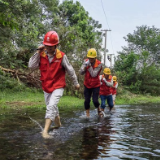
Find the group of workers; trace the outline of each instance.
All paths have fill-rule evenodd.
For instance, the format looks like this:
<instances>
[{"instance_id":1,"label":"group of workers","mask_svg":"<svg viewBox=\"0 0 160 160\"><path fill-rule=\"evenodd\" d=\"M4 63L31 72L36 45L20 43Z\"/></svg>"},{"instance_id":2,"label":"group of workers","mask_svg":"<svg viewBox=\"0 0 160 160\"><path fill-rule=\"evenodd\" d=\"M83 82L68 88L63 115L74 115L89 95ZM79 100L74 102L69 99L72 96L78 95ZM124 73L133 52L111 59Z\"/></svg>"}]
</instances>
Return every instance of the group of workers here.
<instances>
[{"instance_id":1,"label":"group of workers","mask_svg":"<svg viewBox=\"0 0 160 160\"><path fill-rule=\"evenodd\" d=\"M106 107L105 102L107 99L108 106L110 111L111 111L114 105L116 96L116 90L118 86L117 77L115 76L112 77L111 75L111 71L109 68L105 68L103 71L103 75L100 75L102 69L102 65L100 61L98 60L97 59L97 53L95 49L93 48L92 48L88 50L87 57L88 59L85 60L80 69L80 74L85 74L84 83L84 94L85 100L84 104L86 111L86 116L89 117L90 115L89 111L90 107L90 103L91 97L92 95L92 100L94 105L97 109L99 116L103 116L102 110L103 112L105 108ZM100 95L101 101L101 107L98 99Z\"/></svg>"},{"instance_id":2,"label":"group of workers","mask_svg":"<svg viewBox=\"0 0 160 160\"><path fill-rule=\"evenodd\" d=\"M46 106L45 122L45 126L42 132L42 136L45 138L50 138L49 130L53 121L55 125L55 128L59 128L61 125L60 119L59 112L57 105L60 99L63 94L65 86L66 86L65 77L66 71L72 79L76 90L80 88L75 71L72 66L69 62L66 54L59 50L57 47L59 43L59 38L58 34L54 31L49 31L44 35L43 45L38 47L37 52L30 58L28 66L32 69L36 69L39 68L41 74L40 79L42 83L42 89L43 89ZM84 94L85 100L84 104L86 112L86 116L89 117L90 115L90 102L92 96L93 103L97 110L99 116L102 117L103 115L102 110L103 112L106 106L105 103L106 99L108 104L110 112L115 104L116 90L118 84L116 76L111 77L111 72L109 68L105 68L103 71L103 75L100 75L102 68L102 64L97 58L97 53L95 48L88 49L87 58L83 63L80 69L80 74L85 75L84 82ZM101 100L101 107L98 100L99 96Z\"/></svg>"}]
</instances>

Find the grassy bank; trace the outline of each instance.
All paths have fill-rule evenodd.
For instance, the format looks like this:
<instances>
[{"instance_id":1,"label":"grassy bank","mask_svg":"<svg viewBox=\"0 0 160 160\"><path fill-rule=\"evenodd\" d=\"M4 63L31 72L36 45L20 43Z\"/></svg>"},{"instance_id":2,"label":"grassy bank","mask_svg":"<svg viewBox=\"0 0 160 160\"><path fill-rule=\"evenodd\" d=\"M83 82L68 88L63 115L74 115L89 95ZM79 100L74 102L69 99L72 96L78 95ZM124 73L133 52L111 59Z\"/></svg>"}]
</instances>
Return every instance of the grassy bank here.
<instances>
[{"instance_id":1,"label":"grassy bank","mask_svg":"<svg viewBox=\"0 0 160 160\"><path fill-rule=\"evenodd\" d=\"M116 104L120 105L127 104L147 104L152 103L154 104L159 103L160 105L160 96L152 96L149 94L134 94L128 91L123 89L124 88L119 88L118 92L119 90L116 100Z\"/></svg>"},{"instance_id":2,"label":"grassy bank","mask_svg":"<svg viewBox=\"0 0 160 160\"><path fill-rule=\"evenodd\" d=\"M43 93L42 91L31 90L27 90L24 92L20 92L4 91L0 92L0 107L41 107L45 107L45 105ZM156 103L160 103L160 97L155 97L148 95L136 95L126 91L122 94L118 94L116 99L116 103L117 105L130 104L141 104ZM60 100L59 104L57 105L61 108L63 108L63 107L67 109L68 108L83 108L84 104L84 99L80 99L76 97L73 97L64 95Z\"/></svg>"},{"instance_id":3,"label":"grassy bank","mask_svg":"<svg viewBox=\"0 0 160 160\"><path fill-rule=\"evenodd\" d=\"M4 91L0 92L0 107L45 107L45 105L44 96L42 91L30 90L24 92L20 92ZM69 108L73 107L78 108L82 108L83 106L84 100L76 97L67 96L63 96L60 100L59 104L57 105L61 108Z\"/></svg>"}]
</instances>

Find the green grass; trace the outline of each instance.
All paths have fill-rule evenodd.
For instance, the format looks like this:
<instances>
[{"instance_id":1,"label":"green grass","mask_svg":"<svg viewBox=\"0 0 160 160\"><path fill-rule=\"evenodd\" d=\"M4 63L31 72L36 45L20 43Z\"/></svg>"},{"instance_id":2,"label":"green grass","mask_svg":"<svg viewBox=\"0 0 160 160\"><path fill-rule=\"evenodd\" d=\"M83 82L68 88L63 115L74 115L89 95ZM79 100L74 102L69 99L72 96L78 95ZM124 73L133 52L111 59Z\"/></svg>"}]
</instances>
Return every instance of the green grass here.
<instances>
[{"instance_id":1,"label":"green grass","mask_svg":"<svg viewBox=\"0 0 160 160\"><path fill-rule=\"evenodd\" d=\"M32 91L30 90L22 92L23 91L18 92L14 92L7 90L8 91L4 91L0 92L0 107L45 107L45 104L44 95L42 91L38 91L34 90ZM83 104L84 104L84 100L76 97L66 96L62 96L58 104L59 107L62 108L73 108L71 107L78 108L82 108Z\"/></svg>"},{"instance_id":2,"label":"green grass","mask_svg":"<svg viewBox=\"0 0 160 160\"><path fill-rule=\"evenodd\" d=\"M116 102L116 104L122 105L125 104L145 104L154 103L152 104L159 103L160 105L160 96L152 96L148 95L134 94L130 93L132 92L128 92L126 93L117 95Z\"/></svg>"},{"instance_id":3,"label":"green grass","mask_svg":"<svg viewBox=\"0 0 160 160\"><path fill-rule=\"evenodd\" d=\"M28 89L23 92L22 91L18 92L14 92L10 90L2 91L0 93L0 107L13 107L11 108L18 107L25 107L29 108L36 107L45 107L45 105L44 96L42 91L32 90ZM127 91L126 91L122 93L124 94L118 94L116 99L116 103L117 105L130 104L141 104L156 103L160 103L160 97L155 97L148 95L139 95L133 94ZM58 105L59 108L62 109L72 109L70 108L79 109L84 109L84 99L76 98L78 97L66 96L62 96ZM93 104L91 101L91 106L93 106Z\"/></svg>"},{"instance_id":4,"label":"green grass","mask_svg":"<svg viewBox=\"0 0 160 160\"><path fill-rule=\"evenodd\" d=\"M25 90L23 93L23 91L17 92L12 92L12 90L8 90L4 91L1 91L0 94L0 103L7 102L21 101L30 102L40 102L44 101L44 97L42 92L34 90L27 90L29 91Z\"/></svg>"},{"instance_id":5,"label":"green grass","mask_svg":"<svg viewBox=\"0 0 160 160\"><path fill-rule=\"evenodd\" d=\"M68 108L73 107L73 106L78 108L83 106L84 104L84 100L82 99L80 99L76 97L66 96L62 96L62 98L61 98L59 103L58 106L61 107L67 107Z\"/></svg>"}]
</instances>

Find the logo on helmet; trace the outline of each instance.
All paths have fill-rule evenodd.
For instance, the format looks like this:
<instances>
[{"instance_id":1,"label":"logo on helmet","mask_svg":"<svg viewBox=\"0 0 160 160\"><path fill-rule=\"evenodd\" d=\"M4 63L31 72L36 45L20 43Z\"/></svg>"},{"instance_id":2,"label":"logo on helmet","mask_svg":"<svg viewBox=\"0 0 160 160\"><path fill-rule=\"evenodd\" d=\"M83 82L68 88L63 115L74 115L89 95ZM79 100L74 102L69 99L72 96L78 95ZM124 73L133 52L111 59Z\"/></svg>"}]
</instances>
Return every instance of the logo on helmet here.
<instances>
[{"instance_id":1,"label":"logo on helmet","mask_svg":"<svg viewBox=\"0 0 160 160\"><path fill-rule=\"evenodd\" d=\"M50 41L50 37L47 37L47 41Z\"/></svg>"}]
</instances>

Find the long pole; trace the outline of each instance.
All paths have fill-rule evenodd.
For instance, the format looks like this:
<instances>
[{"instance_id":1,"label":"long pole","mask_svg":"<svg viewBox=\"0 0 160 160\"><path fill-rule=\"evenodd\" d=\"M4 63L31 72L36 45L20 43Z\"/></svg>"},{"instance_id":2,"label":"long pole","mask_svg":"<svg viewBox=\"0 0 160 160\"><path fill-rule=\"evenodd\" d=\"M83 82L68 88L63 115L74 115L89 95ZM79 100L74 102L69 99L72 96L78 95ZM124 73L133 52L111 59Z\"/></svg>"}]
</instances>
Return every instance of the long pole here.
<instances>
[{"instance_id":1,"label":"long pole","mask_svg":"<svg viewBox=\"0 0 160 160\"><path fill-rule=\"evenodd\" d=\"M108 29L104 30L100 30L105 32L105 44L104 57L104 65L106 65L106 58L107 46L107 31L112 31L110 30L106 30Z\"/></svg>"},{"instance_id":2,"label":"long pole","mask_svg":"<svg viewBox=\"0 0 160 160\"><path fill-rule=\"evenodd\" d=\"M113 57L111 57L115 54L107 54L110 55L110 67L112 67L112 61Z\"/></svg>"}]
</instances>

